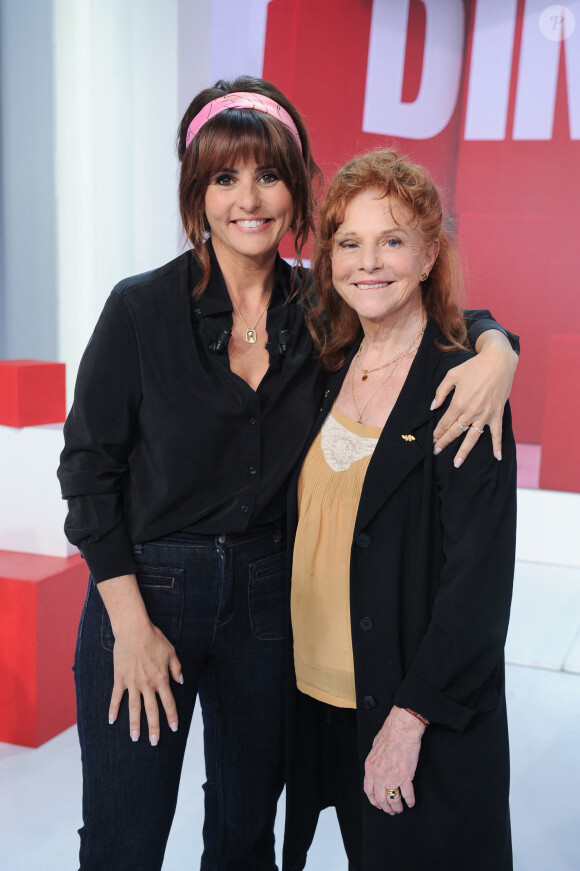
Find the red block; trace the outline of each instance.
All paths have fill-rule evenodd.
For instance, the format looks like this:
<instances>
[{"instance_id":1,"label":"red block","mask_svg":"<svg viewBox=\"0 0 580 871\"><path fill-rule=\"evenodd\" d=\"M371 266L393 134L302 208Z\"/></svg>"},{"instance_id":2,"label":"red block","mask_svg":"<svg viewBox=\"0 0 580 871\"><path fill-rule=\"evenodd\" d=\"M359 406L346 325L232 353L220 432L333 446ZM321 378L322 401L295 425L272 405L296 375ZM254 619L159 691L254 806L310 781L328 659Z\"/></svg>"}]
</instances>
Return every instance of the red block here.
<instances>
[{"instance_id":1,"label":"red block","mask_svg":"<svg viewBox=\"0 0 580 871\"><path fill-rule=\"evenodd\" d=\"M540 477L540 487L544 489L576 492L580 492L580 455L579 444L580 422L580 392L578 388L578 380L580 376L580 335L553 335L551 339L547 373L542 436L542 453Z\"/></svg>"},{"instance_id":2,"label":"red block","mask_svg":"<svg viewBox=\"0 0 580 871\"><path fill-rule=\"evenodd\" d=\"M34 555L0 550L0 742L37 747L76 722L74 683L72 670L78 622L86 594L88 568L80 555L64 558Z\"/></svg>"},{"instance_id":3,"label":"red block","mask_svg":"<svg viewBox=\"0 0 580 871\"><path fill-rule=\"evenodd\" d=\"M0 364L0 425L21 427L64 422L66 415L65 364L32 360L2 360Z\"/></svg>"}]
</instances>

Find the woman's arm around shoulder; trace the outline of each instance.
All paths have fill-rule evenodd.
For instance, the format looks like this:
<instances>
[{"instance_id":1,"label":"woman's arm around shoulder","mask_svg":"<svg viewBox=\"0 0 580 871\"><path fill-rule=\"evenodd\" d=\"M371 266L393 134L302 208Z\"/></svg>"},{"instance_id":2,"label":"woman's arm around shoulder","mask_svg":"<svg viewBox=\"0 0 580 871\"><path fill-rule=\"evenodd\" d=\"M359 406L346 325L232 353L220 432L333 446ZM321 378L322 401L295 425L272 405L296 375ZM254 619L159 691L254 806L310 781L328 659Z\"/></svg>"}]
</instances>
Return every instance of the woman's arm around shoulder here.
<instances>
[{"instance_id":1,"label":"woman's arm around shoulder","mask_svg":"<svg viewBox=\"0 0 580 871\"><path fill-rule=\"evenodd\" d=\"M469 337L477 355L465 363L450 370L437 388L432 408L439 408L451 391L454 391L450 405L434 432L435 452L439 453L468 428L468 432L454 458L456 469L461 466L487 425L491 431L493 453L497 460L501 460L502 423L504 406L509 396L518 361L519 339L499 325L487 310L465 311L465 318Z\"/></svg>"}]
</instances>

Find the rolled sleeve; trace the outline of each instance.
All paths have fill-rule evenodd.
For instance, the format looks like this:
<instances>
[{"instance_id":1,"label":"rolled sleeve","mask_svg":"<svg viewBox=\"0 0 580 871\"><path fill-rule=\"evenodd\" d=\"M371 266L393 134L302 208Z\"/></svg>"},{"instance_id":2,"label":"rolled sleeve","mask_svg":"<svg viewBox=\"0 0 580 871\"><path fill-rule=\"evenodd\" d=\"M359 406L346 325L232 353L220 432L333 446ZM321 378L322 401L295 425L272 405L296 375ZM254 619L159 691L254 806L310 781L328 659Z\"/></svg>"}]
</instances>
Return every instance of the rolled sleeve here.
<instances>
[{"instance_id":1,"label":"rolled sleeve","mask_svg":"<svg viewBox=\"0 0 580 871\"><path fill-rule=\"evenodd\" d=\"M139 350L136 334L130 313L125 306L122 292L116 289L110 295L81 361L78 374L73 405L64 427L65 447L61 455L58 473L63 498L67 499L69 511L65 523L65 532L70 541L80 549L96 581L133 572L135 568L123 510L123 496L128 480L128 457L132 447L141 397Z\"/></svg>"},{"instance_id":2,"label":"rolled sleeve","mask_svg":"<svg viewBox=\"0 0 580 871\"><path fill-rule=\"evenodd\" d=\"M492 314L487 310L477 309L479 310L464 310L463 313L470 343L473 348L481 335L488 330L496 330L504 334L510 342L516 354L520 355L520 343L519 336L515 335L505 328L494 319Z\"/></svg>"}]
</instances>

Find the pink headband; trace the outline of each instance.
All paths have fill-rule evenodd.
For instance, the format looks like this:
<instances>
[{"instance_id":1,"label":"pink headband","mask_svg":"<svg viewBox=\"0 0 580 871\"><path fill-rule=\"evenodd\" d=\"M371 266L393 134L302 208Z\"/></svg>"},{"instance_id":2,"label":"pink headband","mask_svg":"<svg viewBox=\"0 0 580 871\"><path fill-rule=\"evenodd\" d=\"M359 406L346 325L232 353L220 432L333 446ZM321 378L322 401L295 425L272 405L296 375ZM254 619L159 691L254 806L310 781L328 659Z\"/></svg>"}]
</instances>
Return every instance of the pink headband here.
<instances>
[{"instance_id":1,"label":"pink headband","mask_svg":"<svg viewBox=\"0 0 580 871\"><path fill-rule=\"evenodd\" d=\"M186 138L186 148L203 125L217 114L227 109L248 109L261 112L277 119L288 129L302 150L300 137L296 126L289 113L280 105L273 100L263 95L246 92L235 92L218 98L205 105L202 109L193 119L188 128Z\"/></svg>"}]
</instances>

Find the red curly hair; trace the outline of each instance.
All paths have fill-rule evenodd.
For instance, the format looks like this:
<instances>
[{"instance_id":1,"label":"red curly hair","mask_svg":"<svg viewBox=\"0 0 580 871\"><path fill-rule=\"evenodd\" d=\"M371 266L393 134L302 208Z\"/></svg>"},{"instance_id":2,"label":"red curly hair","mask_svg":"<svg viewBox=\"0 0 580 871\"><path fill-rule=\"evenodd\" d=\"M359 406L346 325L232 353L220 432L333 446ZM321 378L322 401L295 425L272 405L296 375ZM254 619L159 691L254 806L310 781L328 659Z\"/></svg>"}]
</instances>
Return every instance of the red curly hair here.
<instances>
[{"instance_id":1,"label":"red curly hair","mask_svg":"<svg viewBox=\"0 0 580 871\"><path fill-rule=\"evenodd\" d=\"M332 255L335 233L344 220L347 206L356 196L368 190L377 190L383 196L393 199L410 214L427 245L438 239L439 253L429 276L421 285L423 301L428 317L436 322L449 344L441 347L448 349L469 347L463 315L459 303L463 289L463 273L454 241L445 227L445 219L440 194L428 173L423 167L412 163L393 149L375 151L355 158L337 172L322 203L313 253L314 284L305 300L307 323L323 368L327 371L337 371L344 361L349 348L360 334L361 326L358 316L337 293L332 284Z\"/></svg>"}]
</instances>

